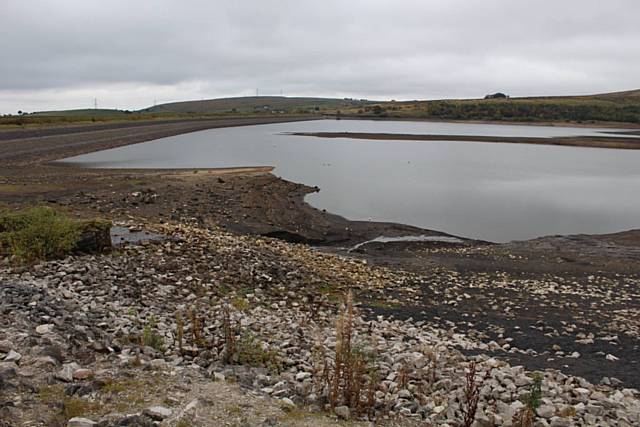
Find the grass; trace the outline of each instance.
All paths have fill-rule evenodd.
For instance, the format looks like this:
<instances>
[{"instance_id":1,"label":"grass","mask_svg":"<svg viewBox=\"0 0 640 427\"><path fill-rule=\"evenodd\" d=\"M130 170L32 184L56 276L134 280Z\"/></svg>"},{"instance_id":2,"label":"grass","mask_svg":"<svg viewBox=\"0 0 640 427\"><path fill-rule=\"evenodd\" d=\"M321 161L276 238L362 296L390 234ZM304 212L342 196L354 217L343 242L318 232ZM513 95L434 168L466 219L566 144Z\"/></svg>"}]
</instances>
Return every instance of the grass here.
<instances>
[{"instance_id":1,"label":"grass","mask_svg":"<svg viewBox=\"0 0 640 427\"><path fill-rule=\"evenodd\" d=\"M61 258L75 252L98 252L109 249L111 245L109 233L111 222L102 220L74 220L62 213L43 206L26 208L19 211L11 211L0 206L0 256L12 256L15 262L28 264L40 261Z\"/></svg>"},{"instance_id":2,"label":"grass","mask_svg":"<svg viewBox=\"0 0 640 427\"><path fill-rule=\"evenodd\" d=\"M144 327L141 338L141 345L150 347L160 352L164 352L164 339L161 335L157 333L156 326L156 322L155 317L152 316Z\"/></svg>"},{"instance_id":3,"label":"grass","mask_svg":"<svg viewBox=\"0 0 640 427\"><path fill-rule=\"evenodd\" d=\"M83 399L66 395L62 386L48 386L40 389L37 396L38 400L48 405L57 407L59 410L50 422L53 425L65 425L68 420L72 418L89 414L100 410L101 406L97 403Z\"/></svg>"},{"instance_id":4,"label":"grass","mask_svg":"<svg viewBox=\"0 0 640 427\"><path fill-rule=\"evenodd\" d=\"M73 220L49 208L43 207L34 207L17 212L4 211L0 213L0 253L10 254L20 261L29 262L59 258L69 254L75 247L82 233L81 223Z\"/></svg>"},{"instance_id":5,"label":"grass","mask_svg":"<svg viewBox=\"0 0 640 427\"><path fill-rule=\"evenodd\" d=\"M262 345L252 333L247 331L242 334L236 345L237 357L238 364L253 366L251 367L263 367L273 374L277 374L281 372L283 368L283 364L277 352L272 349L265 349Z\"/></svg>"}]
</instances>

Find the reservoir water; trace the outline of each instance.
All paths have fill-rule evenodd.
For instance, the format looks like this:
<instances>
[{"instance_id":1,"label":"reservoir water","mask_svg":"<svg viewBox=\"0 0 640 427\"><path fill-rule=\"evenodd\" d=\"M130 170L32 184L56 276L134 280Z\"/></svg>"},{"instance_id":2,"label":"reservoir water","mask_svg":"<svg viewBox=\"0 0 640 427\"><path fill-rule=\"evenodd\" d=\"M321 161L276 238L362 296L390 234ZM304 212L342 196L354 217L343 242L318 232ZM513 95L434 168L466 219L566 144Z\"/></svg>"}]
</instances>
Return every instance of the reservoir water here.
<instances>
[{"instance_id":1,"label":"reservoir water","mask_svg":"<svg viewBox=\"0 0 640 427\"><path fill-rule=\"evenodd\" d=\"M102 168L207 168L245 166L275 166L275 174L287 180L320 187L321 192L307 196L307 201L315 206L351 219L399 222L462 236L498 242L525 239L551 234L608 233L640 227L640 151L499 143L336 139L286 135L287 132L348 132L550 137L555 136L600 135L603 130L583 128L426 122L345 120L308 121L205 130L65 159L65 163Z\"/></svg>"}]
</instances>

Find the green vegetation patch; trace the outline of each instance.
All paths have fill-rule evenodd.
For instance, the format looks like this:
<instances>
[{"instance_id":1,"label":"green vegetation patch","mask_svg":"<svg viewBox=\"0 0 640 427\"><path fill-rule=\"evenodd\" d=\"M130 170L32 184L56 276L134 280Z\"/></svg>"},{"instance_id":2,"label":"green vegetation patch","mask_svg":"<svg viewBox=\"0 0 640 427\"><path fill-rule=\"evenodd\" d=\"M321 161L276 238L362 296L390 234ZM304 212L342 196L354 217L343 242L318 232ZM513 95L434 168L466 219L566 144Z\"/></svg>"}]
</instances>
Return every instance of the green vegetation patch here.
<instances>
[{"instance_id":1,"label":"green vegetation patch","mask_svg":"<svg viewBox=\"0 0 640 427\"><path fill-rule=\"evenodd\" d=\"M74 251L95 252L104 250L110 247L110 222L101 220L83 221L74 220L48 207L33 207L15 212L0 209L0 255L12 255L17 262L27 263L64 257Z\"/></svg>"}]
</instances>

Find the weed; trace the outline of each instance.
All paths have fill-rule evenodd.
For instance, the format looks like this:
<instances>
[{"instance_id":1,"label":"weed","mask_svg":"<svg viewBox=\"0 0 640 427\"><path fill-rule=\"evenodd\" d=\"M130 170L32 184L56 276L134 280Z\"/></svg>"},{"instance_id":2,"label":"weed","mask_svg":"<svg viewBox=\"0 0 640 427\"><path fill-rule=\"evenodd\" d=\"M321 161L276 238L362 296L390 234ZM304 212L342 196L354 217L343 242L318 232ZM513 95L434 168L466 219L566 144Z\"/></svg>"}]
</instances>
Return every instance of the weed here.
<instances>
[{"instance_id":1,"label":"weed","mask_svg":"<svg viewBox=\"0 0 640 427\"><path fill-rule=\"evenodd\" d=\"M476 381L476 365L475 361L472 361L469 366L469 370L466 374L466 382L464 390L465 406L462 410L464 415L463 426L466 427L471 427L474 422L480 397L480 391L485 381L490 375L491 370L489 370L481 381Z\"/></svg>"},{"instance_id":2,"label":"weed","mask_svg":"<svg viewBox=\"0 0 640 427\"><path fill-rule=\"evenodd\" d=\"M157 332L156 327L156 319L152 315L148 322L145 326L141 338L141 345L150 347L160 352L164 352L164 338Z\"/></svg>"},{"instance_id":3,"label":"weed","mask_svg":"<svg viewBox=\"0 0 640 427\"><path fill-rule=\"evenodd\" d=\"M176 339L178 342L179 353L181 354L183 353L183 349L184 327L184 322L182 318L182 315L178 312L177 311L176 316L177 330Z\"/></svg>"},{"instance_id":4,"label":"weed","mask_svg":"<svg viewBox=\"0 0 640 427\"><path fill-rule=\"evenodd\" d=\"M541 391L542 383L542 375L536 372L533 376L533 382L531 385L529 393L526 396L524 402L526 406L513 416L513 423L514 427L532 427L535 419L537 409L541 406L542 389Z\"/></svg>"},{"instance_id":5,"label":"weed","mask_svg":"<svg viewBox=\"0 0 640 427\"><path fill-rule=\"evenodd\" d=\"M237 297L231 300L231 304L236 310L243 311L247 310L249 308L249 304L247 300L243 298L239 297Z\"/></svg>"},{"instance_id":6,"label":"weed","mask_svg":"<svg viewBox=\"0 0 640 427\"><path fill-rule=\"evenodd\" d=\"M375 392L379 383L379 376L373 353L366 351L362 345L354 345L353 340L354 327L353 323L354 317L353 296L350 291L344 300L336 324L336 330L337 340L335 354L333 360L323 356L323 366L321 370L319 389L321 393L327 397L329 404L332 408L341 405L348 406L360 414L373 410L375 403Z\"/></svg>"},{"instance_id":7,"label":"weed","mask_svg":"<svg viewBox=\"0 0 640 427\"><path fill-rule=\"evenodd\" d=\"M222 309L222 321L224 341L224 346L225 350L224 355L224 363L231 364L233 360L236 353L236 336L235 329L232 325L231 313L230 312L229 307L226 303Z\"/></svg>"},{"instance_id":8,"label":"weed","mask_svg":"<svg viewBox=\"0 0 640 427\"><path fill-rule=\"evenodd\" d=\"M236 349L237 353L237 362L240 364L244 364L255 367L265 367L272 373L276 374L281 372L283 368L282 363L276 350L271 349L265 349L256 339L254 335L250 332L244 332L241 336L237 343Z\"/></svg>"}]
</instances>

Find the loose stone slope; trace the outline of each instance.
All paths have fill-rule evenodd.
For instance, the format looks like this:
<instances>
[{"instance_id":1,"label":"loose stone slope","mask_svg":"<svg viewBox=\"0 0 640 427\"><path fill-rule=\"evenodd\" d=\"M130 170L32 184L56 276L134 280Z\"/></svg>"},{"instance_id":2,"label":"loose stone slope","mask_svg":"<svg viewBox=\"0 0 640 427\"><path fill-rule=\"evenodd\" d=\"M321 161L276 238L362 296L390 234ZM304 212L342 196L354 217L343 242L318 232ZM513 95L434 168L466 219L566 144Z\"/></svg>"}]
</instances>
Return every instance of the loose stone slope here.
<instances>
[{"instance_id":1,"label":"loose stone slope","mask_svg":"<svg viewBox=\"0 0 640 427\"><path fill-rule=\"evenodd\" d=\"M164 226L154 231L172 236L167 242L122 248L108 255L75 257L22 269L5 265L0 271L0 425L153 425L323 425L332 419L310 414L326 409L326 394L321 378L322 367L331 361L336 345L336 312L345 290L390 304L425 300L423 277L367 266L363 261L318 253L307 246L190 227ZM354 318L354 343L374 356L380 379L374 395L374 411L358 414L343 405L334 409L339 418L367 417L391 425L459 425L463 416L465 376L474 361L482 384L475 426L510 425L531 386L533 374L486 354L489 349L482 337L458 332L435 319L398 319L387 316L373 316L364 310ZM616 387L615 380L597 384L550 369L543 372L542 401L536 426L631 426L640 424L640 395L637 390ZM231 322L237 326L237 338L252 357L224 362L229 341L225 341L225 307L230 307ZM230 402L228 396L238 396L240 404Z\"/></svg>"}]
</instances>

